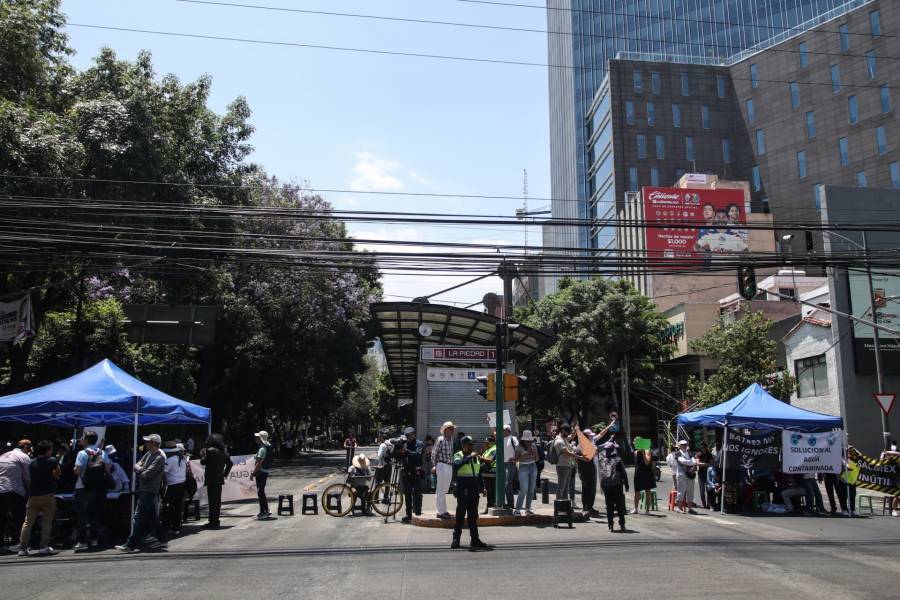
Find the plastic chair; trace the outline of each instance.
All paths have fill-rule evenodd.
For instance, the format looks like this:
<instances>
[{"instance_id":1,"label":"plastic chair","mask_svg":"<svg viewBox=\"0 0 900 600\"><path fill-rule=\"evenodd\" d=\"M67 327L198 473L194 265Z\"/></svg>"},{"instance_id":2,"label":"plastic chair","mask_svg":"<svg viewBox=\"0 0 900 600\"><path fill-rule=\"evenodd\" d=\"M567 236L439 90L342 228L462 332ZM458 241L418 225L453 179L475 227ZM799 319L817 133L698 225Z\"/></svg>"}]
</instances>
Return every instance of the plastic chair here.
<instances>
[{"instance_id":1,"label":"plastic chair","mask_svg":"<svg viewBox=\"0 0 900 600\"><path fill-rule=\"evenodd\" d=\"M568 499L561 499L559 500L554 500L554 527L558 528L560 523L568 523L569 528L573 528L573 516L572 501Z\"/></svg>"},{"instance_id":2,"label":"plastic chair","mask_svg":"<svg viewBox=\"0 0 900 600\"><path fill-rule=\"evenodd\" d=\"M668 503L668 511L676 511L676 506L678 494L677 490L673 490L669 492Z\"/></svg>"},{"instance_id":3,"label":"plastic chair","mask_svg":"<svg viewBox=\"0 0 900 600\"><path fill-rule=\"evenodd\" d=\"M866 507L868 510L870 515L874 515L874 512L872 496L868 495L859 495L858 498L858 511L861 515L864 501L866 502Z\"/></svg>"},{"instance_id":4,"label":"plastic chair","mask_svg":"<svg viewBox=\"0 0 900 600\"><path fill-rule=\"evenodd\" d=\"M293 494L280 494L278 497L278 502L277 515L281 515L284 513L288 513L292 516L294 516Z\"/></svg>"},{"instance_id":5,"label":"plastic chair","mask_svg":"<svg viewBox=\"0 0 900 600\"><path fill-rule=\"evenodd\" d=\"M649 490L650 498L650 510L658 511L658 502L657 493L655 489ZM643 489L640 493L639 504L639 510L643 511L647 511L647 497L648 491Z\"/></svg>"},{"instance_id":6,"label":"plastic chair","mask_svg":"<svg viewBox=\"0 0 900 600\"><path fill-rule=\"evenodd\" d=\"M304 515L311 514L318 515L317 493L303 493L302 499L301 514Z\"/></svg>"}]
</instances>

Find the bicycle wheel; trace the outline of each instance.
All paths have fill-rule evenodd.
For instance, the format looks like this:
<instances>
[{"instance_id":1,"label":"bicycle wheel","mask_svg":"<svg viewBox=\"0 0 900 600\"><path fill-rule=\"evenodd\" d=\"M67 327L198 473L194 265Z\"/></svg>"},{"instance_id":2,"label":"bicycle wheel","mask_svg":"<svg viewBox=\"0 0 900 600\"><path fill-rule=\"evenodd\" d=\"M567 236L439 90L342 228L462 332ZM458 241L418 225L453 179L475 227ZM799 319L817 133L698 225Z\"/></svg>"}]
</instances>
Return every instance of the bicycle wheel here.
<instances>
[{"instance_id":1,"label":"bicycle wheel","mask_svg":"<svg viewBox=\"0 0 900 600\"><path fill-rule=\"evenodd\" d=\"M322 494L321 503L326 514L335 517L340 517L344 516L350 512L354 504L356 498L356 494L352 487L343 483L336 483L326 487Z\"/></svg>"},{"instance_id":2,"label":"bicycle wheel","mask_svg":"<svg viewBox=\"0 0 900 600\"><path fill-rule=\"evenodd\" d=\"M391 517L397 514L401 510L404 501L402 492L397 485L390 483L381 483L373 489L370 495L372 508L380 515L386 517Z\"/></svg>"}]
</instances>

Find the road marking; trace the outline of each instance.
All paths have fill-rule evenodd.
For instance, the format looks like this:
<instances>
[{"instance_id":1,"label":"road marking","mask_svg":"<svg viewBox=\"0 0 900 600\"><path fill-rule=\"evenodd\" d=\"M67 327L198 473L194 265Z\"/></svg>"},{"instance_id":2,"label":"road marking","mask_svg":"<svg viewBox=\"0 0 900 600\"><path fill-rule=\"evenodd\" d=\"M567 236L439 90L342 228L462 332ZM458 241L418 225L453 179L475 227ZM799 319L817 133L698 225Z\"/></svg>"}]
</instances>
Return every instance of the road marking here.
<instances>
[{"instance_id":1,"label":"road marking","mask_svg":"<svg viewBox=\"0 0 900 600\"><path fill-rule=\"evenodd\" d=\"M336 473L322 478L316 482L308 485L303 488L303 491L307 492L315 489L319 486L328 481L334 478L337 474Z\"/></svg>"},{"instance_id":2,"label":"road marking","mask_svg":"<svg viewBox=\"0 0 900 600\"><path fill-rule=\"evenodd\" d=\"M712 517L708 519L708 520L721 524L727 525L738 526L739 524L740 523L724 520L726 519L724 519Z\"/></svg>"}]
</instances>

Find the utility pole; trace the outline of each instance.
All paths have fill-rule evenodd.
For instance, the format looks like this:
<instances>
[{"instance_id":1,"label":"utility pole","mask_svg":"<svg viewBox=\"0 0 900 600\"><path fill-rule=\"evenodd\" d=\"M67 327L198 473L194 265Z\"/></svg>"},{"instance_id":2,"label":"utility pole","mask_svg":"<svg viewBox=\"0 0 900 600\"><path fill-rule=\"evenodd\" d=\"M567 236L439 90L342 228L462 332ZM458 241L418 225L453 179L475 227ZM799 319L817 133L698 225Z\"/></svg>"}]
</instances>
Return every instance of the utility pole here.
<instances>
[{"instance_id":1,"label":"utility pole","mask_svg":"<svg viewBox=\"0 0 900 600\"><path fill-rule=\"evenodd\" d=\"M516 273L515 266L509 266L504 262L498 269L497 274L502 278L504 295L500 320L495 326L495 345L496 359L495 382L495 425L496 452L495 457L497 466L495 481L495 508L492 514L499 515L505 515L510 514L510 510L504 507L505 500L506 474L505 440L503 434L503 417L505 398L505 375L506 353L509 347L510 332L516 325L510 326L510 322L512 307L512 280Z\"/></svg>"},{"instance_id":2,"label":"utility pole","mask_svg":"<svg viewBox=\"0 0 900 600\"><path fill-rule=\"evenodd\" d=\"M877 326L872 328L873 334L877 387L877 394L884 394L884 379L881 350L880 335L878 327L878 321L877 300L875 294L869 257L869 251L867 239L867 233L864 229L862 233L863 247L868 284L871 316L872 322ZM881 410L881 417L883 436L884 448L890 450L891 437L889 419L887 413Z\"/></svg>"},{"instance_id":3,"label":"utility pole","mask_svg":"<svg viewBox=\"0 0 900 600\"><path fill-rule=\"evenodd\" d=\"M624 427L624 434L628 445L631 446L631 423L630 400L630 386L627 355L623 358L622 365L622 372L623 376L622 385L622 416Z\"/></svg>"}]
</instances>

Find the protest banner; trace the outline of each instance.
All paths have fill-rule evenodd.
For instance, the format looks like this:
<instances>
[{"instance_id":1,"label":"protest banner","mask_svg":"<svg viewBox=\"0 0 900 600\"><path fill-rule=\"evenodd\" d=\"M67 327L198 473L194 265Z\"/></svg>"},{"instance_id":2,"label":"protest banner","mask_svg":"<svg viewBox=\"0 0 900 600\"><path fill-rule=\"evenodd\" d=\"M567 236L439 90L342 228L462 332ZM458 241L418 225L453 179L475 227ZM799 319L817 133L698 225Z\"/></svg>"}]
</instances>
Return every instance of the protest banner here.
<instances>
[{"instance_id":1,"label":"protest banner","mask_svg":"<svg viewBox=\"0 0 900 600\"><path fill-rule=\"evenodd\" d=\"M592 460L597 451L596 447L592 441L588 439L581 429L576 427L576 434L582 455L589 460Z\"/></svg>"},{"instance_id":2,"label":"protest banner","mask_svg":"<svg viewBox=\"0 0 900 600\"><path fill-rule=\"evenodd\" d=\"M639 437L635 437L633 446L637 450L651 450L651 440L646 438Z\"/></svg>"},{"instance_id":3,"label":"protest banner","mask_svg":"<svg viewBox=\"0 0 900 600\"><path fill-rule=\"evenodd\" d=\"M232 456L233 466L222 489L222 502L252 499L257 499L257 492L255 480L251 480L250 476L255 465L255 455L243 455L239 456ZM204 483L204 467L198 458L189 462L192 473L197 483L198 489L195 499L199 500L202 504L207 504L207 492Z\"/></svg>"},{"instance_id":4,"label":"protest banner","mask_svg":"<svg viewBox=\"0 0 900 600\"><path fill-rule=\"evenodd\" d=\"M876 491L895 496L900 495L900 458L895 457L888 459L874 459L862 454L853 447L848 447L848 460L858 466L858 472L855 483L857 487Z\"/></svg>"},{"instance_id":5,"label":"protest banner","mask_svg":"<svg viewBox=\"0 0 900 600\"><path fill-rule=\"evenodd\" d=\"M496 424L496 412L492 411L492 412L487 413L486 417L489 425L492 429L497 429ZM501 429L507 425L511 425L511 418L510 413L508 409L504 409L502 417L502 422Z\"/></svg>"},{"instance_id":6,"label":"protest banner","mask_svg":"<svg viewBox=\"0 0 900 600\"><path fill-rule=\"evenodd\" d=\"M783 452L782 471L789 474L810 473L830 473L837 474L841 472L842 466L843 432L805 433L787 430L783 430L782 435Z\"/></svg>"},{"instance_id":7,"label":"protest banner","mask_svg":"<svg viewBox=\"0 0 900 600\"><path fill-rule=\"evenodd\" d=\"M33 312L30 294L27 294L13 301L0 303L0 342L17 342L26 337L33 337L35 333Z\"/></svg>"},{"instance_id":8,"label":"protest banner","mask_svg":"<svg viewBox=\"0 0 900 600\"><path fill-rule=\"evenodd\" d=\"M777 470L779 466L779 458L781 447L778 431L769 432L759 435L744 435L740 431L730 430L728 434L727 461L728 468L761 469Z\"/></svg>"}]
</instances>

